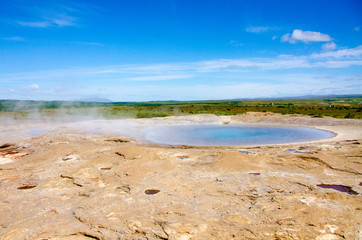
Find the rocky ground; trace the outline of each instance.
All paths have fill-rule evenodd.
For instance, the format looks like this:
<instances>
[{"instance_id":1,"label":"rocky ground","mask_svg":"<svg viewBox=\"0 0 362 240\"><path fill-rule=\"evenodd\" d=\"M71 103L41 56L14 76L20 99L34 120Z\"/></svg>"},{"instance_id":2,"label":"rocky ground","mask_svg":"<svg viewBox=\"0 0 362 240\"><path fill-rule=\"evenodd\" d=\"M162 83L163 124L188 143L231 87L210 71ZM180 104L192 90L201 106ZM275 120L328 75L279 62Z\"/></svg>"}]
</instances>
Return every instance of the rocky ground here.
<instances>
[{"instance_id":1,"label":"rocky ground","mask_svg":"<svg viewBox=\"0 0 362 240\"><path fill-rule=\"evenodd\" d=\"M233 117L200 116L182 117L165 119L137 120L146 125L157 122L162 124L180 122L255 123L312 126L332 130L338 133L336 138L315 142L262 146L234 147L212 147L166 146L152 144L114 135L98 135L71 130L67 128L54 130L44 134L11 142L5 144L6 138L1 138L0 156L0 239L183 239L362 239L362 200L362 147L362 122L357 120L318 119L307 117L252 113Z\"/></svg>"}]
</instances>

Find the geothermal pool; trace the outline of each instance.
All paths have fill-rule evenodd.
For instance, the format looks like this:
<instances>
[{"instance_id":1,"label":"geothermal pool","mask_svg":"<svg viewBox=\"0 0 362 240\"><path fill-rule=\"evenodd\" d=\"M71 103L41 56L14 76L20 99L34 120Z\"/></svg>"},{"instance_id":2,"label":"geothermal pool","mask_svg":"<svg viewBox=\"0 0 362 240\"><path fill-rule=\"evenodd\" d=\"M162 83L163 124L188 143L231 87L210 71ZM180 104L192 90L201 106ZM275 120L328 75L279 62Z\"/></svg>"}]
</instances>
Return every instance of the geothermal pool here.
<instances>
[{"instance_id":1,"label":"geothermal pool","mask_svg":"<svg viewBox=\"0 0 362 240\"><path fill-rule=\"evenodd\" d=\"M169 145L182 145L205 146L227 146L250 145L277 144L297 142L302 142L319 140L333 137L335 134L327 131L310 128L299 128L271 127L240 126L232 125L223 126L217 125L181 125L177 126L158 126L148 127L143 130L145 134L145 140L154 143Z\"/></svg>"}]
</instances>

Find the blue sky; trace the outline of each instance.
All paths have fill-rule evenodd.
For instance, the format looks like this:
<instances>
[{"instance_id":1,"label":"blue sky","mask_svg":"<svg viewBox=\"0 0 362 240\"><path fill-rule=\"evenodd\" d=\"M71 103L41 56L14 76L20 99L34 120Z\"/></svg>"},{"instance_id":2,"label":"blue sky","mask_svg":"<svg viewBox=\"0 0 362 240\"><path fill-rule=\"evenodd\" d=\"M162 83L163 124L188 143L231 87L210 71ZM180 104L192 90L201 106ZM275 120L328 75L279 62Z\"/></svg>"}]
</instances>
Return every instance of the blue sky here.
<instances>
[{"instance_id":1,"label":"blue sky","mask_svg":"<svg viewBox=\"0 0 362 240\"><path fill-rule=\"evenodd\" d=\"M277 1L257 0L250 1L230 0L191 1L187 0L77 1L73 0L53 1L0 0L0 99L67 100L105 98L115 101L225 99L335 94L362 94L362 2L358 0L313 0Z\"/></svg>"}]
</instances>

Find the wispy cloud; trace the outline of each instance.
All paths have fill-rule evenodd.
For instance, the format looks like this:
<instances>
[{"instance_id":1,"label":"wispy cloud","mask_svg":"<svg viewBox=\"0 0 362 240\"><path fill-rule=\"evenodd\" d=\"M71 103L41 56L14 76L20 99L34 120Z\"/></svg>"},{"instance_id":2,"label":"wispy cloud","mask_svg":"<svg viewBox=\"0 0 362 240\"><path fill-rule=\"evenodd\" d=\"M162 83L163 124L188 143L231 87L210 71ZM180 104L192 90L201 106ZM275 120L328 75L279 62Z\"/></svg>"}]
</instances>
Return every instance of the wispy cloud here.
<instances>
[{"instance_id":1,"label":"wispy cloud","mask_svg":"<svg viewBox=\"0 0 362 240\"><path fill-rule=\"evenodd\" d=\"M76 1L65 1L62 3L55 1L18 1L20 2L14 1L21 14L18 14L18 19L13 19L13 23L19 26L35 28L47 28L77 26L78 21L81 16L86 12L88 13L87 8L93 9L85 4L80 4Z\"/></svg>"},{"instance_id":2,"label":"wispy cloud","mask_svg":"<svg viewBox=\"0 0 362 240\"><path fill-rule=\"evenodd\" d=\"M193 78L203 76L213 76L220 73L223 77L230 73L238 74L247 72L252 73L279 71L285 71L293 69L307 69L316 68L320 69L337 68L347 68L353 66L362 66L362 45L355 48L337 50L311 54L303 56L287 55L280 55L275 57L263 58L222 59L218 59L206 61L165 64L140 64L118 65L90 68L76 68L22 73L4 74L0 75L0 82L34 81L52 79L94 79L94 81L104 80L115 81L123 80L132 81L170 81L178 79L182 79Z\"/></svg>"},{"instance_id":3,"label":"wispy cloud","mask_svg":"<svg viewBox=\"0 0 362 240\"><path fill-rule=\"evenodd\" d=\"M325 51L335 50L337 47L337 45L333 42L329 42L331 43L326 43L322 45L322 49Z\"/></svg>"},{"instance_id":4,"label":"wispy cloud","mask_svg":"<svg viewBox=\"0 0 362 240\"><path fill-rule=\"evenodd\" d=\"M51 26L51 23L48 21L16 21L17 24L23 26L39 28L46 28Z\"/></svg>"},{"instance_id":5,"label":"wispy cloud","mask_svg":"<svg viewBox=\"0 0 362 240\"><path fill-rule=\"evenodd\" d=\"M256 26L253 26L249 27L245 29L247 33L248 32L253 33L258 33L265 32L271 29L269 28L271 27L264 26L254 27Z\"/></svg>"},{"instance_id":6,"label":"wispy cloud","mask_svg":"<svg viewBox=\"0 0 362 240\"><path fill-rule=\"evenodd\" d=\"M69 43L80 45L93 46L104 46L104 44L96 42L85 42L73 41Z\"/></svg>"},{"instance_id":7,"label":"wispy cloud","mask_svg":"<svg viewBox=\"0 0 362 240\"><path fill-rule=\"evenodd\" d=\"M31 90L36 90L40 89L39 85L37 84L31 84L28 88Z\"/></svg>"},{"instance_id":8,"label":"wispy cloud","mask_svg":"<svg viewBox=\"0 0 362 240\"><path fill-rule=\"evenodd\" d=\"M48 17L44 17L44 20L38 21L17 21L16 23L19 25L28 27L41 28L57 27L74 26L76 25L74 17L66 15L67 14L62 14L55 17L50 18Z\"/></svg>"},{"instance_id":9,"label":"wispy cloud","mask_svg":"<svg viewBox=\"0 0 362 240\"><path fill-rule=\"evenodd\" d=\"M355 60L361 60L362 54L362 45L359 46L355 48L344 49L335 51L331 51L322 53L317 53L311 54L311 58L328 58L341 59L345 59L346 63L348 60L345 58L351 59L351 58Z\"/></svg>"},{"instance_id":10,"label":"wispy cloud","mask_svg":"<svg viewBox=\"0 0 362 240\"><path fill-rule=\"evenodd\" d=\"M345 70L352 66L362 66L362 45L354 48L334 50L299 56L295 55L281 55L273 57L229 59L217 59L206 61L159 64L129 64L87 68L76 68L7 74L0 74L1 96L5 98L22 99L63 99L67 100L83 98L91 95L102 96L118 101L164 100L249 98L262 97L276 97L318 94L353 94L361 91L361 76ZM340 71L335 70L331 73L327 68L345 68Z\"/></svg>"},{"instance_id":11,"label":"wispy cloud","mask_svg":"<svg viewBox=\"0 0 362 240\"><path fill-rule=\"evenodd\" d=\"M353 66L362 66L362 45L354 48L312 54L304 56L284 55L280 55L274 58L256 58L234 59L222 59L200 62L194 65L198 66L197 70L201 72L215 72L219 71L228 72L242 71L255 69L266 70L279 70L303 68L345 68Z\"/></svg>"},{"instance_id":12,"label":"wispy cloud","mask_svg":"<svg viewBox=\"0 0 362 240\"><path fill-rule=\"evenodd\" d=\"M53 24L58 26L61 27L68 26L72 26L76 25L75 20L75 18L71 16L64 14L62 14L57 17L50 20Z\"/></svg>"},{"instance_id":13,"label":"wispy cloud","mask_svg":"<svg viewBox=\"0 0 362 240\"><path fill-rule=\"evenodd\" d=\"M184 79L191 78L194 76L192 75L161 75L157 76L142 76L138 77L124 78L124 80L139 81L163 81L167 80Z\"/></svg>"},{"instance_id":14,"label":"wispy cloud","mask_svg":"<svg viewBox=\"0 0 362 240\"><path fill-rule=\"evenodd\" d=\"M325 63L320 62L317 64L316 65L322 68L326 66L325 65L329 67L327 68L348 68L352 66L362 66L362 60L358 60L342 61L330 60L330 61L323 62Z\"/></svg>"},{"instance_id":15,"label":"wispy cloud","mask_svg":"<svg viewBox=\"0 0 362 240\"><path fill-rule=\"evenodd\" d=\"M4 37L3 39L7 41L10 41L21 42L26 40L22 37L17 36L14 36L10 37Z\"/></svg>"},{"instance_id":16,"label":"wispy cloud","mask_svg":"<svg viewBox=\"0 0 362 240\"><path fill-rule=\"evenodd\" d=\"M244 44L235 40L232 40L228 43L231 45L237 47L244 46Z\"/></svg>"},{"instance_id":17,"label":"wispy cloud","mask_svg":"<svg viewBox=\"0 0 362 240\"><path fill-rule=\"evenodd\" d=\"M20 87L16 90L17 89L11 89L14 91L36 91L40 90L40 88L38 84L32 84L30 85L24 85Z\"/></svg>"},{"instance_id":18,"label":"wispy cloud","mask_svg":"<svg viewBox=\"0 0 362 240\"><path fill-rule=\"evenodd\" d=\"M281 57L273 58L265 58L243 59L222 59L202 62L198 63L199 67L198 66L198 71L203 72L227 72L250 71L253 69L268 70L286 69L297 68L309 68L313 66L304 58L292 57L285 57Z\"/></svg>"},{"instance_id":19,"label":"wispy cloud","mask_svg":"<svg viewBox=\"0 0 362 240\"><path fill-rule=\"evenodd\" d=\"M305 31L297 29L296 29L291 33L293 34L288 33L282 36L281 41L284 42L295 43L299 41L306 43L313 42L327 42L332 41L332 39L329 35L318 32L309 31Z\"/></svg>"},{"instance_id":20,"label":"wispy cloud","mask_svg":"<svg viewBox=\"0 0 362 240\"><path fill-rule=\"evenodd\" d=\"M291 75L276 75L273 79L268 73L261 78L269 76L273 80L261 82L255 77L246 76L244 77L240 76L238 81L227 83L223 81L213 84L206 82L201 82L190 85L170 85L164 84L135 86L125 85L121 85L103 88L103 92L108 92L108 97L115 99L121 98L127 101L136 100L140 101L155 100L183 100L188 99L192 100L203 99L226 99L245 98L270 97L298 96L302 95L321 94L338 94L355 93L357 88L349 88L349 84L343 84L343 78L323 79L316 79L316 75L301 74ZM123 96L118 96L121 91ZM332 84L333 80L337 83Z\"/></svg>"},{"instance_id":21,"label":"wispy cloud","mask_svg":"<svg viewBox=\"0 0 362 240\"><path fill-rule=\"evenodd\" d=\"M353 28L354 30L358 32L359 30L360 32L360 26L357 26Z\"/></svg>"}]
</instances>

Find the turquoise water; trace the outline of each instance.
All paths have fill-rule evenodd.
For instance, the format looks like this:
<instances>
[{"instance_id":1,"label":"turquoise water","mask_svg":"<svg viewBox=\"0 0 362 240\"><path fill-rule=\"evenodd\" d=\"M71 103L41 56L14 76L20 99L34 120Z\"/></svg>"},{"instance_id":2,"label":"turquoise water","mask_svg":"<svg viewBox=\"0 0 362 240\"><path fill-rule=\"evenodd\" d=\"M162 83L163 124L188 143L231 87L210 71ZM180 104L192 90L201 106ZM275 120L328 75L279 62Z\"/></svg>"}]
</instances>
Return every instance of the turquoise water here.
<instances>
[{"instance_id":1,"label":"turquoise water","mask_svg":"<svg viewBox=\"0 0 362 240\"><path fill-rule=\"evenodd\" d=\"M146 136L145 140L150 142L168 145L182 145L205 146L226 146L249 145L276 144L295 142L301 142L324 139L332 137L336 134L330 132L311 128L292 128L270 127L241 126L231 125L223 126L217 125L184 125L180 126L163 126L151 127L144 129Z\"/></svg>"},{"instance_id":2,"label":"turquoise water","mask_svg":"<svg viewBox=\"0 0 362 240\"><path fill-rule=\"evenodd\" d=\"M34 136L40 135L46 133L46 130L32 130L28 132L29 135L33 137Z\"/></svg>"}]
</instances>

